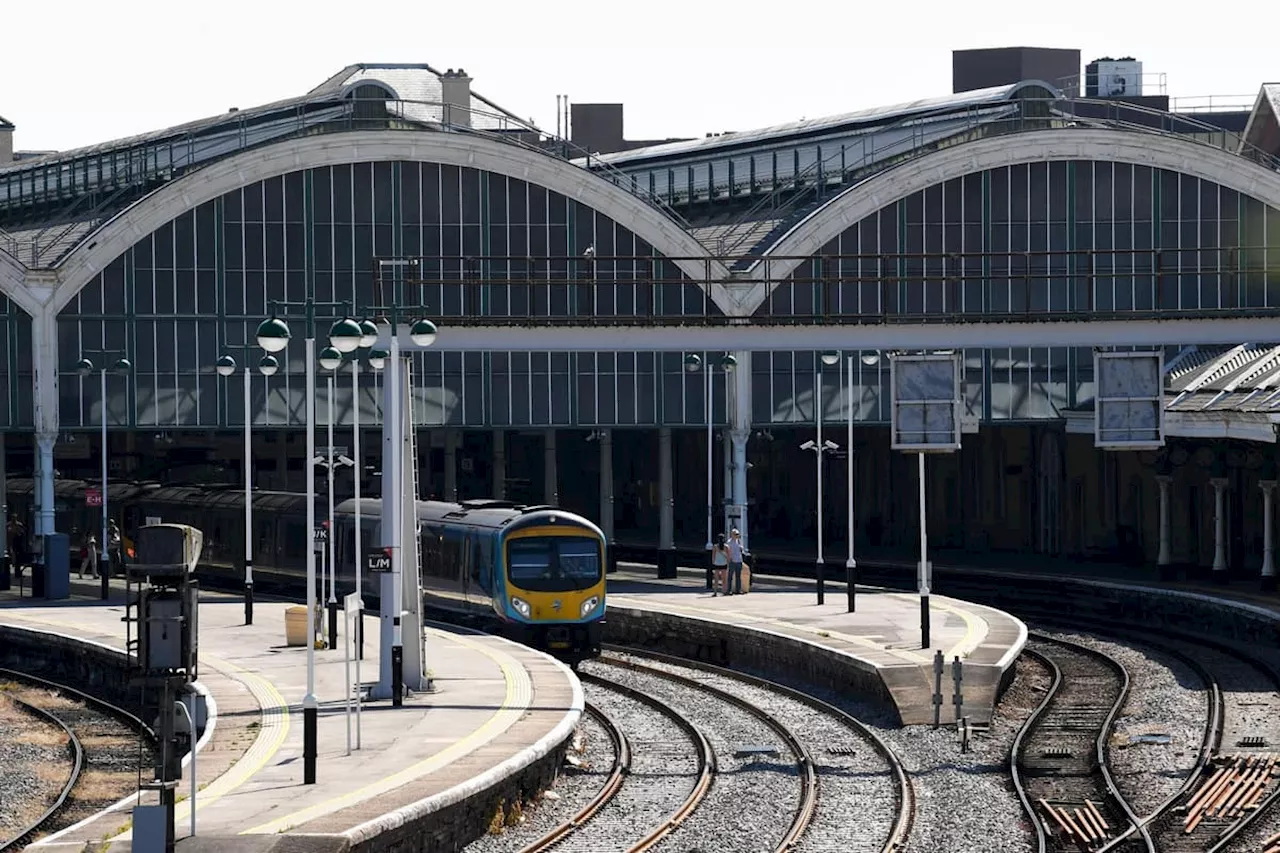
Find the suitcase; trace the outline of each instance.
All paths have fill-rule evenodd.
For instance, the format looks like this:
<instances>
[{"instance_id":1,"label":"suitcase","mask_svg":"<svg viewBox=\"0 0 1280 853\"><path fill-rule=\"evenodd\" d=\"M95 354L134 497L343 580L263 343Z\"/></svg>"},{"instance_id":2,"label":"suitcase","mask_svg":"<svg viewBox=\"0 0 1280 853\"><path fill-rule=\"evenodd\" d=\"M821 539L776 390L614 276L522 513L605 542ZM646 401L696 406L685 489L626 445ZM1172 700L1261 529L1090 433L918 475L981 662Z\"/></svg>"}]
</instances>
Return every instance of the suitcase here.
<instances>
[{"instance_id":1,"label":"suitcase","mask_svg":"<svg viewBox=\"0 0 1280 853\"><path fill-rule=\"evenodd\" d=\"M741 576L741 588L743 593L749 593L751 590L751 572L749 564L744 562L743 564Z\"/></svg>"}]
</instances>

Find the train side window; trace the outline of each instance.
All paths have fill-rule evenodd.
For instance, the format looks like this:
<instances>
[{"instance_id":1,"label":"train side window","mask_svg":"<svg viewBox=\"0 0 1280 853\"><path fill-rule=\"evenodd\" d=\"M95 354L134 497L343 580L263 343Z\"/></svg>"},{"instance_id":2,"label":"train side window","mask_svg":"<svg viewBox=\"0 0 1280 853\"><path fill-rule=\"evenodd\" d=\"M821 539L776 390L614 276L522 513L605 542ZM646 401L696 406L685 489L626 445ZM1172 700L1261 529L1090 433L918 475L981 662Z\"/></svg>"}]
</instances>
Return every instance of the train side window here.
<instances>
[{"instance_id":1,"label":"train side window","mask_svg":"<svg viewBox=\"0 0 1280 853\"><path fill-rule=\"evenodd\" d=\"M475 540L472 553L472 583L483 589L488 589L491 571L490 566L492 558L492 546L490 538L483 536Z\"/></svg>"}]
</instances>

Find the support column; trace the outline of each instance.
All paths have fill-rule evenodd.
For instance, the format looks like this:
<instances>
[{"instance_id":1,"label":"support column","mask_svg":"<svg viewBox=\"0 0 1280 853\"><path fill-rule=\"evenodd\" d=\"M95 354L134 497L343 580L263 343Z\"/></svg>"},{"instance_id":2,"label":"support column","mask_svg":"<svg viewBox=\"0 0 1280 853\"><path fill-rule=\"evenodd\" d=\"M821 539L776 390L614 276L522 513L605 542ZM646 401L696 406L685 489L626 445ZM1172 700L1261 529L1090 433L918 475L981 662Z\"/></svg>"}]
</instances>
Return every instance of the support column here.
<instances>
[{"instance_id":1,"label":"support column","mask_svg":"<svg viewBox=\"0 0 1280 853\"><path fill-rule=\"evenodd\" d=\"M32 534L35 538L55 531L54 461L53 452L59 430L57 355L58 345L56 315L53 311L47 309L32 316L32 333L34 384L34 424L37 440L36 468L39 483L38 514ZM36 540L31 543L32 549L41 547L42 541Z\"/></svg>"},{"instance_id":2,"label":"support column","mask_svg":"<svg viewBox=\"0 0 1280 853\"><path fill-rule=\"evenodd\" d=\"M1215 477L1210 481L1214 491L1214 558L1212 568L1214 583L1225 584L1227 581L1227 568L1225 556L1225 512L1224 505L1225 489L1229 481L1222 477Z\"/></svg>"},{"instance_id":3,"label":"support column","mask_svg":"<svg viewBox=\"0 0 1280 853\"><path fill-rule=\"evenodd\" d=\"M613 443L611 430L602 430L599 434L600 458L600 510L601 528L607 540L612 541L614 533Z\"/></svg>"},{"instance_id":4,"label":"support column","mask_svg":"<svg viewBox=\"0 0 1280 853\"><path fill-rule=\"evenodd\" d=\"M660 536L658 559L658 578L675 578L677 574L677 561L674 546L674 510L672 456L672 433L670 427L660 427L659 432L659 490Z\"/></svg>"},{"instance_id":5,"label":"support column","mask_svg":"<svg viewBox=\"0 0 1280 853\"><path fill-rule=\"evenodd\" d=\"M728 515L730 506L733 502L734 488L734 466L733 443L730 429L726 428L722 436L722 470L723 476L722 503L722 509L718 520L722 527L718 532L727 536L729 531L729 522Z\"/></svg>"},{"instance_id":6,"label":"support column","mask_svg":"<svg viewBox=\"0 0 1280 853\"><path fill-rule=\"evenodd\" d=\"M1263 480L1258 484L1263 493L1263 516L1264 520L1263 559L1261 570L1261 587L1263 591L1272 592L1276 590L1277 584L1273 556L1273 494L1277 484L1277 480Z\"/></svg>"},{"instance_id":7,"label":"support column","mask_svg":"<svg viewBox=\"0 0 1280 853\"><path fill-rule=\"evenodd\" d=\"M559 506L558 488L557 451L556 430L552 429L546 429L544 435L544 478L545 488L544 503L553 506Z\"/></svg>"},{"instance_id":8,"label":"support column","mask_svg":"<svg viewBox=\"0 0 1280 853\"><path fill-rule=\"evenodd\" d=\"M0 592L11 588L10 562L10 556L8 552L8 540L7 527L9 516L7 501L7 437L4 433L0 433L0 525L4 525L4 529L0 534Z\"/></svg>"},{"instance_id":9,"label":"support column","mask_svg":"<svg viewBox=\"0 0 1280 853\"><path fill-rule=\"evenodd\" d=\"M732 397L730 408L732 425L731 438L733 449L733 480L732 501L740 515L737 525L741 534L741 540L744 551L750 551L749 517L747 483L747 446L751 432L751 401L752 353L748 351L739 351L734 353L737 363L733 376Z\"/></svg>"},{"instance_id":10,"label":"support column","mask_svg":"<svg viewBox=\"0 0 1280 853\"><path fill-rule=\"evenodd\" d=\"M1173 478L1168 475L1156 475L1156 480L1159 490L1159 548L1157 562L1160 578L1166 580L1172 580L1173 573L1169 567L1171 560L1171 540L1170 520L1169 489Z\"/></svg>"},{"instance_id":11,"label":"support column","mask_svg":"<svg viewBox=\"0 0 1280 853\"><path fill-rule=\"evenodd\" d=\"M493 434L492 490L494 499L505 500L506 464L505 431L500 429L494 429Z\"/></svg>"},{"instance_id":12,"label":"support column","mask_svg":"<svg viewBox=\"0 0 1280 853\"><path fill-rule=\"evenodd\" d=\"M457 451L460 436L456 429L446 429L444 433L444 491L443 500L455 503L458 499L457 476Z\"/></svg>"}]
</instances>

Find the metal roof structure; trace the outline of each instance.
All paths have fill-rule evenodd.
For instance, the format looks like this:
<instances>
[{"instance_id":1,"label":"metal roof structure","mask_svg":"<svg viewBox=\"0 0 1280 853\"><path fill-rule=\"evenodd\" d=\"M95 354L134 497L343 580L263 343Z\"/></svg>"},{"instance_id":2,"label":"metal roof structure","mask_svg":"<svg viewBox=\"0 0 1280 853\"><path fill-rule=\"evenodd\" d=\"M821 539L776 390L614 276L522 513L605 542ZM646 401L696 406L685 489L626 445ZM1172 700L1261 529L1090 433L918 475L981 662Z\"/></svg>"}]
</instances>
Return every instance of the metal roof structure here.
<instances>
[{"instance_id":1,"label":"metal roof structure","mask_svg":"<svg viewBox=\"0 0 1280 853\"><path fill-rule=\"evenodd\" d=\"M712 137L681 142L668 143L600 156L594 159L619 167L631 166L652 158L675 160L684 155L702 157L724 150L778 140L795 141L811 136L860 127L869 127L910 117L935 113L940 114L1011 101L1023 90L1033 87L1048 90L1054 99L1062 96L1051 84L1040 81L1024 81L1019 83L855 111L814 119L808 119L741 132L727 133Z\"/></svg>"},{"instance_id":2,"label":"metal roof structure","mask_svg":"<svg viewBox=\"0 0 1280 853\"><path fill-rule=\"evenodd\" d=\"M1280 83L1265 83L1261 87L1253 108L1240 139L1239 152L1245 155L1249 148L1257 148L1273 155L1280 155Z\"/></svg>"}]
</instances>

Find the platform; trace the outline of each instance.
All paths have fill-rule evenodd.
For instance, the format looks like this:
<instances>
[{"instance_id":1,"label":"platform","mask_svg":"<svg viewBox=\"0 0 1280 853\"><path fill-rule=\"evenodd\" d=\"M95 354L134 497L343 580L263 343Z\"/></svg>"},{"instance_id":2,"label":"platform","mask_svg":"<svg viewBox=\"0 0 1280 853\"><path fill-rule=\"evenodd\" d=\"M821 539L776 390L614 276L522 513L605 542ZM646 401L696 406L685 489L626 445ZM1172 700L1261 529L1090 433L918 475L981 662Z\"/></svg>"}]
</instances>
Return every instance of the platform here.
<instances>
[{"instance_id":1,"label":"platform","mask_svg":"<svg viewBox=\"0 0 1280 853\"><path fill-rule=\"evenodd\" d=\"M965 713L977 722L990 719L1001 679L1012 666L1026 642L1027 627L1015 617L994 608L937 595L930 597L930 649L921 648L919 597L914 594L859 586L855 613L848 613L844 583L827 583L824 605L816 605L816 583L810 580L753 574L752 591L744 596L715 596L705 587L705 570L681 569L676 579L654 579L652 567L621 563L618 572L608 575L609 610L656 611L790 638L836 653L860 670L875 673L889 693L904 724L933 722L934 652L942 650L948 665L943 692L947 703L951 698L950 663L959 656L965 670ZM944 707L942 719L954 719L952 708Z\"/></svg>"},{"instance_id":2,"label":"platform","mask_svg":"<svg viewBox=\"0 0 1280 853\"><path fill-rule=\"evenodd\" d=\"M244 626L241 598L204 593L200 608L200 679L217 703L212 735L197 755L197 840L181 840L177 849L268 850L281 835L328 836L332 843L317 848L339 849L483 789L548 754L573 733L583 705L581 685L569 669L550 657L499 638L429 628L426 659L435 689L407 698L402 709L391 709L389 701L366 704L360 718L360 748L347 755L343 648L316 651L316 695L320 699L318 785L303 785L301 700L306 691L306 649L285 646L284 603L257 601L254 626ZM123 603L94 601L97 587L73 580L73 599L57 602L36 602L0 592L0 623L69 635L123 648ZM47 839L30 849L79 853L87 842L111 838L111 853L129 850L130 801ZM367 620L364 684L377 681L378 638L376 617ZM189 835L189 801L178 803L176 821L180 839ZM179 795L190 793L188 776L180 784Z\"/></svg>"}]
</instances>

